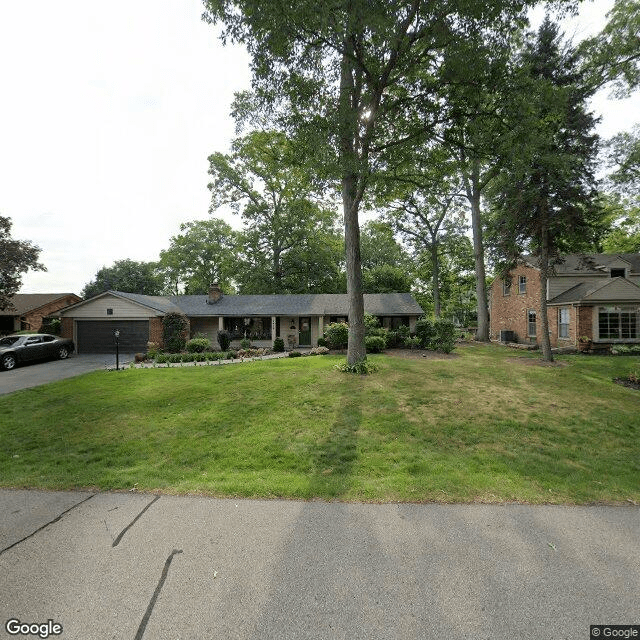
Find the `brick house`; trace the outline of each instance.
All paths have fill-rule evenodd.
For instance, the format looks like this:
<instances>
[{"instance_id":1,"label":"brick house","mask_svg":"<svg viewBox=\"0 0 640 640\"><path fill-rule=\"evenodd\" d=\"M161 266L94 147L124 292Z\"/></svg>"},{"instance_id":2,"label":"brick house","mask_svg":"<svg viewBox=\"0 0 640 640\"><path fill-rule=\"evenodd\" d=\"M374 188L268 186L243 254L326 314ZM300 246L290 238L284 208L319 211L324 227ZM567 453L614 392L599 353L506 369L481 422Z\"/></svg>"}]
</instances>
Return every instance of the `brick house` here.
<instances>
[{"instance_id":1,"label":"brick house","mask_svg":"<svg viewBox=\"0 0 640 640\"><path fill-rule=\"evenodd\" d=\"M181 312L188 318L190 335L205 334L216 346L218 330L229 331L233 346L238 346L241 339L247 336L255 346L271 347L275 338L280 337L288 347L316 346L327 324L336 321L346 321L348 316L348 299L346 294L225 295L215 283L207 295L150 296L113 291L109 291L65 309L61 314L63 336L73 339L79 353L94 352L111 352L114 348L114 330L120 330L119 345L123 351L145 352L149 341L162 345L163 335L163 317L170 312ZM410 293L364 294L365 312L378 316L383 327L396 328L401 324L407 325L414 332L417 319L424 313Z\"/></svg>"},{"instance_id":2,"label":"brick house","mask_svg":"<svg viewBox=\"0 0 640 640\"><path fill-rule=\"evenodd\" d=\"M585 337L592 341L594 348L605 348L614 344L640 343L640 254L577 254L565 256L548 279L546 293L551 347L577 347L580 338ZM496 278L490 288L490 335L492 340L506 342L541 343L541 323L539 319L541 294L539 277L540 272L534 257L524 256L507 280Z\"/></svg>"},{"instance_id":3,"label":"brick house","mask_svg":"<svg viewBox=\"0 0 640 640\"><path fill-rule=\"evenodd\" d=\"M60 310L68 306L81 301L80 297L72 293L52 293L50 294L17 294L12 297L10 306L0 311L0 335L12 333L19 331L41 331L43 319L56 314Z\"/></svg>"}]
</instances>

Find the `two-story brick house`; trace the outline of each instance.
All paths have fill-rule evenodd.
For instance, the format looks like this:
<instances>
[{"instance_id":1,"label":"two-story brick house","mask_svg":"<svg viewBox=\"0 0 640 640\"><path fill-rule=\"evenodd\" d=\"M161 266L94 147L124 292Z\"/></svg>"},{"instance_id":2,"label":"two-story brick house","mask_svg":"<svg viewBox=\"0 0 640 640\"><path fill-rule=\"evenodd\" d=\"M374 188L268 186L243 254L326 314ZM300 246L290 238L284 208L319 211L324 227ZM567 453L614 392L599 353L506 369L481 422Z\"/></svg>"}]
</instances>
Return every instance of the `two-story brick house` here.
<instances>
[{"instance_id":1,"label":"two-story brick house","mask_svg":"<svg viewBox=\"0 0 640 640\"><path fill-rule=\"evenodd\" d=\"M556 266L548 279L546 294L551 345L555 347L577 346L580 337L587 337L597 348L615 344L640 343L640 254L577 254L565 256ZM540 307L541 293L537 258L525 255L506 280L496 278L490 287L490 339L505 342L540 343L541 337Z\"/></svg>"}]
</instances>

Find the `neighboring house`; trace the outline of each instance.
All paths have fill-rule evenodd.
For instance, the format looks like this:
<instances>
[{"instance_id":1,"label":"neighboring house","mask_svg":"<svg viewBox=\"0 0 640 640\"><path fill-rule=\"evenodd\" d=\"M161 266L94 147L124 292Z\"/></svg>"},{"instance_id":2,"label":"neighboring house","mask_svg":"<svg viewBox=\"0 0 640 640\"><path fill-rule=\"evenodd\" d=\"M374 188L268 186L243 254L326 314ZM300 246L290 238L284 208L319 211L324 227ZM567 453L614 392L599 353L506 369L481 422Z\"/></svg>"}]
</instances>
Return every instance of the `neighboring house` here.
<instances>
[{"instance_id":1,"label":"neighboring house","mask_svg":"<svg viewBox=\"0 0 640 640\"><path fill-rule=\"evenodd\" d=\"M348 299L346 294L224 295L217 285L212 285L209 295L151 296L109 291L65 309L61 314L63 336L74 339L79 353L88 352L112 352L115 345L114 330L120 330L119 349L140 352L146 351L148 341L162 345L163 317L170 312L181 312L188 317L190 335L205 334L217 348L217 333L223 329L229 331L235 347L245 335L254 345L271 347L275 338L281 337L287 347L316 346L328 323L348 320ZM414 331L416 321L424 312L410 293L399 294L364 294L365 311L380 318L382 325L389 328L398 328L402 323Z\"/></svg>"},{"instance_id":2,"label":"neighboring house","mask_svg":"<svg viewBox=\"0 0 640 640\"><path fill-rule=\"evenodd\" d=\"M43 319L53 315L63 308L80 301L80 297L72 293L53 293L49 294L16 294L11 299L11 305L7 308L0 311L0 336L19 331L39 331L42 327Z\"/></svg>"},{"instance_id":3,"label":"neighboring house","mask_svg":"<svg viewBox=\"0 0 640 640\"><path fill-rule=\"evenodd\" d=\"M560 264L555 265L553 274L548 278L547 297L550 338L552 347L577 346L580 337L586 337L599 349L613 344L640 343L640 254L566 255ZM490 290L490 331L492 339L507 342L540 342L541 337L539 269L535 258L525 256L511 273L510 280L495 279Z\"/></svg>"}]
</instances>

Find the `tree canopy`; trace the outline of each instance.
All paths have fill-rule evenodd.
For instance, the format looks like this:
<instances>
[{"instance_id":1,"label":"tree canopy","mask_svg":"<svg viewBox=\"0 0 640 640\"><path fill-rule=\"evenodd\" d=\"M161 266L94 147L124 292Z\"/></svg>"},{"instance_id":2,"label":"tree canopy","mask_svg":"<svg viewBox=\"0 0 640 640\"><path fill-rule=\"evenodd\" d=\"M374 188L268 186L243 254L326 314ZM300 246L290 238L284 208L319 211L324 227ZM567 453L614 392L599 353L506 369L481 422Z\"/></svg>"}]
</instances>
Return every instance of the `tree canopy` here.
<instances>
[{"instance_id":1,"label":"tree canopy","mask_svg":"<svg viewBox=\"0 0 640 640\"><path fill-rule=\"evenodd\" d=\"M46 267L38 261L41 249L28 241L11 238L11 229L12 225L11 218L0 216L0 311L10 307L11 299L19 290L22 285L22 275L30 269L36 271L46 271Z\"/></svg>"},{"instance_id":2,"label":"tree canopy","mask_svg":"<svg viewBox=\"0 0 640 640\"><path fill-rule=\"evenodd\" d=\"M81 293L83 298L90 298L106 291L111 290L148 295L160 295L163 290L163 279L157 271L157 264L153 262L139 262L128 259L124 259L115 262L111 267L102 267L96 274L95 278L84 287Z\"/></svg>"}]
</instances>

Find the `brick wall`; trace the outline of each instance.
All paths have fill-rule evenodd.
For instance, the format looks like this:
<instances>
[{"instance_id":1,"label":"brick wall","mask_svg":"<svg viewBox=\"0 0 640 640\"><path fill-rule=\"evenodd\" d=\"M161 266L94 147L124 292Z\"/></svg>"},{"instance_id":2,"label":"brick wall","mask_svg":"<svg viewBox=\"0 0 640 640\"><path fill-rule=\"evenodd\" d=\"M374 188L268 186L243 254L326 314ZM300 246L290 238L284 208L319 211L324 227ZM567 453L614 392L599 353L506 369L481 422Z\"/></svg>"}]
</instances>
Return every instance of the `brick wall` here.
<instances>
[{"instance_id":1,"label":"brick wall","mask_svg":"<svg viewBox=\"0 0 640 640\"><path fill-rule=\"evenodd\" d=\"M21 316L22 327L27 330L34 331L41 331L43 318L52 315L61 309L79 301L81 299L73 294L64 298L60 298L29 313Z\"/></svg>"},{"instance_id":2,"label":"brick wall","mask_svg":"<svg viewBox=\"0 0 640 640\"><path fill-rule=\"evenodd\" d=\"M67 317L61 317L61 337L67 338L69 339L73 339L73 318Z\"/></svg>"},{"instance_id":3,"label":"brick wall","mask_svg":"<svg viewBox=\"0 0 640 640\"><path fill-rule=\"evenodd\" d=\"M501 330L515 331L518 343L534 342L533 338L528 335L528 310L536 310L536 334L535 341L540 345L542 333L542 324L540 315L541 292L539 271L531 267L520 265L511 274L511 286L509 295L504 295L502 279L496 279L491 286L490 295L491 302L490 315L490 334L492 340L499 340ZM576 336L576 309L570 305L566 305L569 312L569 335L568 339L558 337L558 307L548 307L548 314L550 338L552 347L575 346L579 332ZM526 277L526 293L519 293L519 276Z\"/></svg>"},{"instance_id":4,"label":"brick wall","mask_svg":"<svg viewBox=\"0 0 640 640\"><path fill-rule=\"evenodd\" d=\"M577 337L588 335L589 338L593 338L593 307L577 307Z\"/></svg>"},{"instance_id":5,"label":"brick wall","mask_svg":"<svg viewBox=\"0 0 640 640\"><path fill-rule=\"evenodd\" d=\"M155 343L159 347L163 347L163 329L162 318L157 317L153 317L149 319L149 341Z\"/></svg>"},{"instance_id":6,"label":"brick wall","mask_svg":"<svg viewBox=\"0 0 640 640\"><path fill-rule=\"evenodd\" d=\"M499 340L501 330L507 330L516 332L518 342L529 342L528 331L528 309L535 309L539 314L540 300L540 287L538 270L520 264L511 274L511 286L509 295L504 295L503 288L503 280L498 278L493 283L491 289L490 331L492 339ZM526 290L524 294L519 293L519 276L526 276Z\"/></svg>"}]
</instances>

